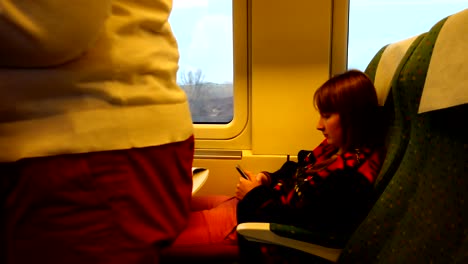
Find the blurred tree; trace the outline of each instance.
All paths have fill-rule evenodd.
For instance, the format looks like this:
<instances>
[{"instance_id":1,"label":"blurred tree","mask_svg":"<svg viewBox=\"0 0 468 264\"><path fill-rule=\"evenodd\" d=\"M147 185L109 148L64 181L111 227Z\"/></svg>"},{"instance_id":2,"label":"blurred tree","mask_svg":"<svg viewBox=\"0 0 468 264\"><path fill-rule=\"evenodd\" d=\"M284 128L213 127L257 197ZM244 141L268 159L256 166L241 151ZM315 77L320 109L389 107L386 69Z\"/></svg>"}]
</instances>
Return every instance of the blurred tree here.
<instances>
[{"instance_id":1,"label":"blurred tree","mask_svg":"<svg viewBox=\"0 0 468 264\"><path fill-rule=\"evenodd\" d=\"M209 89L204 81L204 75L201 69L197 69L196 71L191 71L185 72L184 70L181 74L181 82L180 84L182 88L187 94L192 114L193 119L200 119L197 117L200 117L208 115L206 107L206 101L209 99L210 93Z\"/></svg>"}]
</instances>

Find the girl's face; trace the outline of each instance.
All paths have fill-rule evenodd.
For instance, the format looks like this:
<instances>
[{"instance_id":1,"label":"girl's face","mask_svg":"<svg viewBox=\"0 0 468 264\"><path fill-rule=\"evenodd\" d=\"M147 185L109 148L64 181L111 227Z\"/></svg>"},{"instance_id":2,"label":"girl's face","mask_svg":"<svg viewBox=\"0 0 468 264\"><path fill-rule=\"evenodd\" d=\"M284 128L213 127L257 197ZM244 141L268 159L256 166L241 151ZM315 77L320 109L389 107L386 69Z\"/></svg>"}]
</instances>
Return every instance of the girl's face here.
<instances>
[{"instance_id":1,"label":"girl's face","mask_svg":"<svg viewBox=\"0 0 468 264\"><path fill-rule=\"evenodd\" d=\"M340 153L343 145L343 131L341 125L340 115L337 113L320 113L320 118L317 125L317 129L321 131L326 139L327 139L328 143L337 147L340 149Z\"/></svg>"}]
</instances>

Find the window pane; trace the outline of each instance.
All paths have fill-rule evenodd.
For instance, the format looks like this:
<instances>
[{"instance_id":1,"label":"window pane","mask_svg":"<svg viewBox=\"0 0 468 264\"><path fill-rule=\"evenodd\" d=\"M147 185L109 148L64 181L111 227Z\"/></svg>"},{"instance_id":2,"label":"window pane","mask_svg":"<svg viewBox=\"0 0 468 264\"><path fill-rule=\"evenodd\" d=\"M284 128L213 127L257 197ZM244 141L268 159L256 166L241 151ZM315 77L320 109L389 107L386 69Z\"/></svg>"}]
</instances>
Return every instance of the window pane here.
<instances>
[{"instance_id":1,"label":"window pane","mask_svg":"<svg viewBox=\"0 0 468 264\"><path fill-rule=\"evenodd\" d=\"M388 44L412 37L428 31L435 23L448 16L463 10L468 6L468 0L435 0L431 1L425 0L350 0L349 5L349 31L348 54L348 68L364 70L370 61L380 48Z\"/></svg>"},{"instance_id":2,"label":"window pane","mask_svg":"<svg viewBox=\"0 0 468 264\"><path fill-rule=\"evenodd\" d=\"M225 124L231 122L233 118L233 38L232 15L232 0L174 0L172 13L169 19L179 46L180 56L178 78L178 83L186 92L189 98L192 117L194 123L221 123Z\"/></svg>"}]
</instances>

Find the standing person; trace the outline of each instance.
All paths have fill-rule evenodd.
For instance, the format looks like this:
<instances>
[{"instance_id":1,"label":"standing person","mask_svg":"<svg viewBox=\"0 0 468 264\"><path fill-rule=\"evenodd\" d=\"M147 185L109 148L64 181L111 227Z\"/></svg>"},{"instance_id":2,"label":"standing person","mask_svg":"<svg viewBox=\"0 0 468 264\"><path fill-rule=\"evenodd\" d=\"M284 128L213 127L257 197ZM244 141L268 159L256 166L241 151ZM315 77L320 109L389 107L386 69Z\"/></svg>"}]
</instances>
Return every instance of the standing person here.
<instances>
[{"instance_id":1,"label":"standing person","mask_svg":"<svg viewBox=\"0 0 468 264\"><path fill-rule=\"evenodd\" d=\"M299 226L321 234L330 239L329 243L343 244L366 215L371 205L374 181L379 173L384 157L385 150L383 146L384 136L383 126L377 125L382 120L373 83L363 72L351 70L327 80L315 93L314 98L315 105L321 115L316 128L323 133L325 139L312 151L299 151L298 162L288 161L276 172L261 172L255 175L247 170L248 180L240 177L236 190L236 200L221 197L193 199L199 209L192 212L187 229L179 236L170 250L176 251L188 246L204 246L212 244L235 243L239 242L244 261L255 263L260 252L258 247L235 235L236 223L249 222L272 222ZM206 206L200 206L204 202Z\"/></svg>"},{"instance_id":2,"label":"standing person","mask_svg":"<svg viewBox=\"0 0 468 264\"><path fill-rule=\"evenodd\" d=\"M100 0L64 1L42 0L32 1L0 0L0 159L0 197L1 205L0 262L7 264L32 263L62 264L103 263L158 263L160 248L171 243L187 223L192 187L191 171L194 147L193 127L186 94L176 83L179 56L177 44L168 21L172 6L172 0Z\"/></svg>"}]
</instances>

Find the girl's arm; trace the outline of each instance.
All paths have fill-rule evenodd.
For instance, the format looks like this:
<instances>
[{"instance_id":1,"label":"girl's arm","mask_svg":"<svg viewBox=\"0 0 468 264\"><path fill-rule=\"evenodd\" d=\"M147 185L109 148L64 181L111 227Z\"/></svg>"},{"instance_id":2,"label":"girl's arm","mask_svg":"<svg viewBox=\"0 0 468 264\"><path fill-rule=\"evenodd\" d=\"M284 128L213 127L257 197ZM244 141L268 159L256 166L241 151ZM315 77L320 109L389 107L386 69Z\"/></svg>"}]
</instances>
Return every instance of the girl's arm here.
<instances>
[{"instance_id":1,"label":"girl's arm","mask_svg":"<svg viewBox=\"0 0 468 264\"><path fill-rule=\"evenodd\" d=\"M238 217L240 222L272 222L299 226L314 231L327 232L332 231L342 235L346 235L348 231L353 230L366 214L369 207L370 198L372 194L372 184L363 176L357 173L348 174L347 172L340 171L313 185L303 187L301 197L295 197L288 201L288 195L284 193L281 195L274 190L265 186L260 186L249 192L239 204L238 209Z\"/></svg>"}]
</instances>

